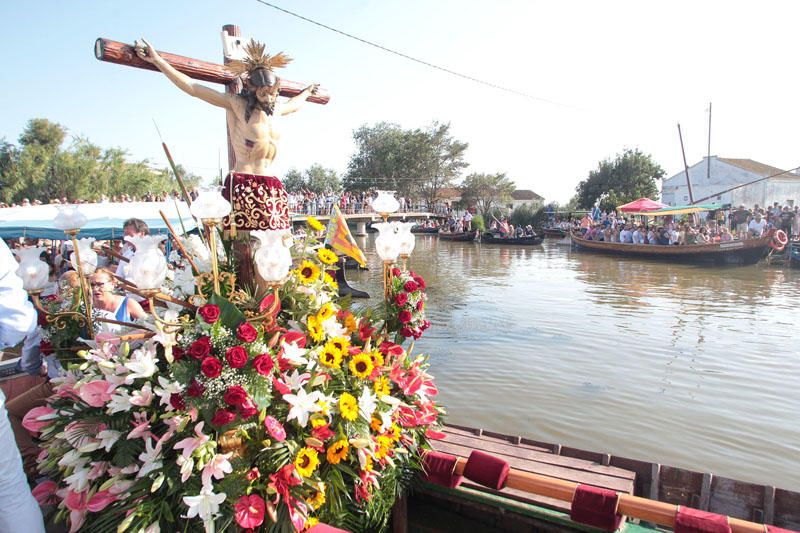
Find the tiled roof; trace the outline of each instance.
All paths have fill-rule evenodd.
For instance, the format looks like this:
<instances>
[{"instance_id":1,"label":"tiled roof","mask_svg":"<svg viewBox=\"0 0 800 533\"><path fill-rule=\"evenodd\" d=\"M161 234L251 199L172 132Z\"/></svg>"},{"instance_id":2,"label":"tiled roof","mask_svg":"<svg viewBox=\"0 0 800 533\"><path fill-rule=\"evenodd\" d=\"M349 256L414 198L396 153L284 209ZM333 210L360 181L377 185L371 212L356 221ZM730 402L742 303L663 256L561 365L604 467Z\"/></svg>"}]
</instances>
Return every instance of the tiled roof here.
<instances>
[{"instance_id":1,"label":"tiled roof","mask_svg":"<svg viewBox=\"0 0 800 533\"><path fill-rule=\"evenodd\" d=\"M518 189L513 192L511 196L515 200L528 201L526 200L535 201L540 201L544 198L531 190L522 189Z\"/></svg>"},{"instance_id":2,"label":"tiled roof","mask_svg":"<svg viewBox=\"0 0 800 533\"><path fill-rule=\"evenodd\" d=\"M763 177L781 174L781 177L793 177L797 178L798 176L787 171L749 159L719 158L719 161L741 168Z\"/></svg>"}]
</instances>

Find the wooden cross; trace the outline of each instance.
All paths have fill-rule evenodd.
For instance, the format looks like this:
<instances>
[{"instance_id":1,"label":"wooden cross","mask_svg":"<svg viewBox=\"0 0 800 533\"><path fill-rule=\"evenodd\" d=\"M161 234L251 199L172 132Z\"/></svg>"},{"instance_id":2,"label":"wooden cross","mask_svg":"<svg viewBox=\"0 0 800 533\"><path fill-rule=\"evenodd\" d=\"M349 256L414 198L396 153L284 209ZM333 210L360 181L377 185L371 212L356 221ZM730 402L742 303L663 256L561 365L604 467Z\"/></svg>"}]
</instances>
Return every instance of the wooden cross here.
<instances>
[{"instance_id":1,"label":"wooden cross","mask_svg":"<svg viewBox=\"0 0 800 533\"><path fill-rule=\"evenodd\" d=\"M162 58L177 70L194 79L225 85L227 93L238 93L241 87L241 82L239 78L226 69L225 65L217 64L159 51ZM138 57L133 46L131 45L103 38L98 38L95 43L95 55L98 60L149 70L158 71L156 67ZM308 85L280 78L280 95L287 97L296 96ZM315 95L311 95L307 101L320 104L327 104L330 98L329 94L320 88ZM226 25L222 28L231 36L237 37L241 35L240 27L233 25ZM228 155L229 165L231 169L235 167L235 157L228 136Z\"/></svg>"}]
</instances>

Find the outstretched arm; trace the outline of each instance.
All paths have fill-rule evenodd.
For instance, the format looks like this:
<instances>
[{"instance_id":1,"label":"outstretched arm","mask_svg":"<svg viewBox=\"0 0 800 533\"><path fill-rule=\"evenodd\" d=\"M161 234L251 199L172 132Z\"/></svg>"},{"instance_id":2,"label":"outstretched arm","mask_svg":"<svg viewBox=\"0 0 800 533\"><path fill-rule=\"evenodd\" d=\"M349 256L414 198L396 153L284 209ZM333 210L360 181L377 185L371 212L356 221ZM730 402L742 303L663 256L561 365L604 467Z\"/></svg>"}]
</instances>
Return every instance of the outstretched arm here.
<instances>
[{"instance_id":1,"label":"outstretched arm","mask_svg":"<svg viewBox=\"0 0 800 533\"><path fill-rule=\"evenodd\" d=\"M156 67L181 90L194 97L198 98L216 106L231 109L231 98L228 94L211 89L204 85L197 83L189 77L178 71L168 63L158 54L153 46L146 40L142 39L143 43L136 40L135 47L137 55L142 59L152 64Z\"/></svg>"},{"instance_id":2,"label":"outstretched arm","mask_svg":"<svg viewBox=\"0 0 800 533\"><path fill-rule=\"evenodd\" d=\"M305 102L309 96L316 94L320 84L312 84L304 89L302 92L288 100L280 106L280 115L283 116L297 111Z\"/></svg>"}]
</instances>

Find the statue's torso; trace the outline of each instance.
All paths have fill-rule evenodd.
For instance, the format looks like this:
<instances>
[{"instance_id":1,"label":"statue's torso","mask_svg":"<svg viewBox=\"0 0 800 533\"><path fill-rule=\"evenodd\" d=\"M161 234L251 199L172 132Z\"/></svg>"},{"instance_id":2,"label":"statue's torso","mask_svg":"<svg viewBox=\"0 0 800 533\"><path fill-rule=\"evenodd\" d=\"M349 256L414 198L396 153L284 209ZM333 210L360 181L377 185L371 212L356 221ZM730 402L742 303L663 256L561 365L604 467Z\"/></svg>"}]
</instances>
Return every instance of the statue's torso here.
<instances>
[{"instance_id":1,"label":"statue's torso","mask_svg":"<svg viewBox=\"0 0 800 533\"><path fill-rule=\"evenodd\" d=\"M236 158L235 172L262 175L269 175L270 168L277 152L277 146L280 136L277 126L280 119L276 114L270 116L260 109L253 109L249 122L245 121L245 113L246 103L243 98L238 97L234 99L233 110L227 112L227 122L230 135L230 139Z\"/></svg>"}]
</instances>

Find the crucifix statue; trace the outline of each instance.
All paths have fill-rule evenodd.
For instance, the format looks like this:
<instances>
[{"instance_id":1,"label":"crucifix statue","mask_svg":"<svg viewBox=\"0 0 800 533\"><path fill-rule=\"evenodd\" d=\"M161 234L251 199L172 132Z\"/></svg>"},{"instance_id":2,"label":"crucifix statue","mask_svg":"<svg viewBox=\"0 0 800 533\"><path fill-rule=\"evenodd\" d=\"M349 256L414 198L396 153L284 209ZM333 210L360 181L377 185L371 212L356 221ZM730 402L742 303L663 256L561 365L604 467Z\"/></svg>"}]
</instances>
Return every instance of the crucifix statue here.
<instances>
[{"instance_id":1,"label":"crucifix statue","mask_svg":"<svg viewBox=\"0 0 800 533\"><path fill-rule=\"evenodd\" d=\"M265 46L252 40L244 47L245 55L243 59L226 59L224 66L157 51L146 41L132 46L105 39L98 39L95 45L95 56L101 60L162 72L170 81L187 94L226 110L229 147L229 165L232 170L223 186L223 193L231 202L233 210L230 218L225 224L245 231L259 229L285 229L291 226L285 190L279 179L269 174L276 155L280 137L275 118L296 112L306 101L324 104L330 99L316 84L306 86L278 78L274 69L284 67L292 60L283 53L269 55ZM196 81L197 79L226 85L226 92L217 91ZM223 27L224 35L238 37L240 28L230 25ZM245 282L253 279L250 272L241 272ZM249 246L243 243L244 250L240 250L250 256Z\"/></svg>"}]
</instances>

